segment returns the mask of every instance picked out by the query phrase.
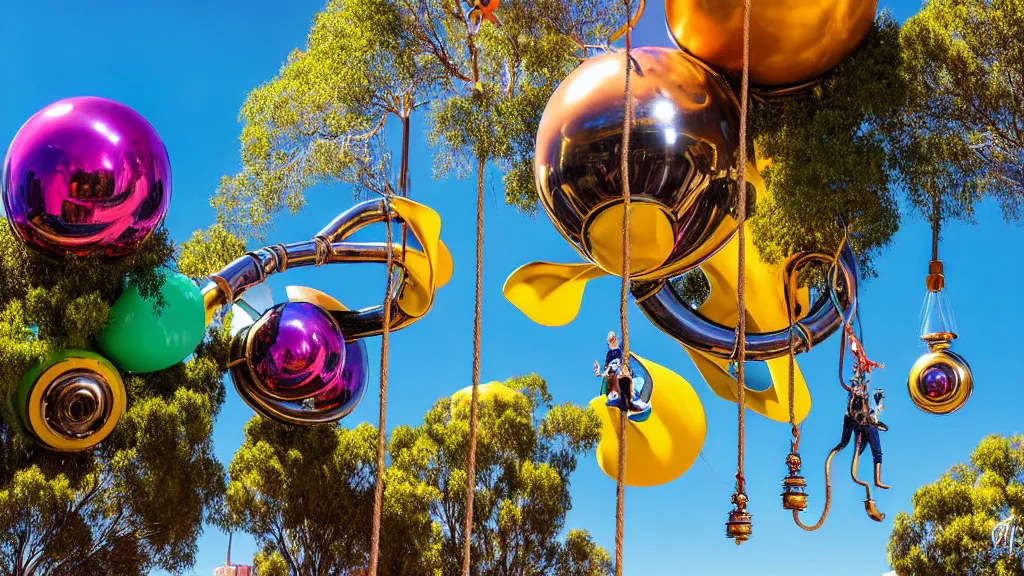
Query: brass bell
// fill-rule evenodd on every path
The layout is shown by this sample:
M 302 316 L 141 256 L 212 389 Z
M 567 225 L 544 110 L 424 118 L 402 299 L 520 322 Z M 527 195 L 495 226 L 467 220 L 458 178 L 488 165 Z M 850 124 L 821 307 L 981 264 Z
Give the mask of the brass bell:
M 732 502 L 737 506 L 729 512 L 729 519 L 726 525 L 726 536 L 734 539 L 737 545 L 739 545 L 748 540 L 752 533 L 752 515 L 744 510 L 747 502 L 747 496 L 741 492 L 733 495 Z
M 785 510 L 793 510 L 801 512 L 807 509 L 807 505 L 806 482 L 803 477 L 799 475 L 801 464 L 801 460 L 798 454 L 792 453 L 787 456 L 786 463 L 790 473 L 783 481 L 784 491 L 781 495 L 782 497 L 782 505 Z

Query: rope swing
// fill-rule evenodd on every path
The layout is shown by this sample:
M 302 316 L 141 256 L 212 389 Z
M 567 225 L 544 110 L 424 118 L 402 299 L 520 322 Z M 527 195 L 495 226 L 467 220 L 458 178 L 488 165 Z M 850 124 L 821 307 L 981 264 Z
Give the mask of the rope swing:
M 383 488 L 385 468 L 387 390 L 388 378 L 389 340 L 393 286 L 394 253 L 392 232 L 391 201 L 392 196 L 390 186 L 385 186 L 385 212 L 387 256 L 386 265 L 387 274 L 386 289 L 383 304 L 383 325 L 381 349 L 379 423 L 378 431 L 377 458 L 371 538 L 371 544 L 368 569 L 369 576 L 376 576 L 379 558 L 380 531 L 381 527 Z M 406 173 L 404 160 L 400 177 L 401 195 L 406 197 Z M 406 227 L 403 222 L 403 237 L 402 249 L 404 257 Z
M 480 376 L 480 365 L 482 285 L 483 238 L 484 224 L 483 214 L 484 206 L 484 171 L 487 159 L 478 156 L 477 178 L 476 261 L 475 308 L 474 318 L 473 339 L 472 390 L 470 409 L 469 449 L 467 467 L 467 487 L 464 532 L 464 541 L 462 575 L 469 576 L 471 565 L 471 547 L 473 519 L 473 507 L 475 488 L 475 474 L 477 434 L 478 391 Z
M 631 53 L 631 28 L 634 23 L 631 17 L 630 0 L 624 0 L 626 12 L 625 39 L 625 98 L 621 168 L 623 203 L 624 208 L 622 230 L 623 256 L 622 280 L 620 295 L 620 321 L 622 336 L 622 374 L 629 375 L 629 356 L 628 305 L 630 274 L 630 201 L 629 171 L 631 126 L 633 121 L 633 107 L 630 81 L 632 64 Z M 627 387 L 620 386 L 620 401 L 624 404 L 619 415 L 618 456 L 616 503 L 615 563 L 615 576 L 622 576 L 623 565 L 624 511 L 624 481 L 626 466 L 626 438 L 627 412 L 625 408 L 632 400 L 632 378 Z
M 745 510 L 748 499 L 745 493 L 744 463 L 745 455 L 745 378 L 746 332 L 745 271 L 746 255 L 745 232 L 746 206 L 746 178 L 745 173 L 747 157 L 746 135 L 748 102 L 750 17 L 751 5 L 750 0 L 744 0 L 743 25 L 743 65 L 740 100 L 739 157 L 737 170 L 738 182 L 738 193 L 737 224 L 738 228 L 737 331 L 737 398 L 738 416 L 737 467 L 735 491 L 731 500 L 735 507 L 729 514 L 727 525 L 727 536 L 735 539 L 737 545 L 747 540 L 751 533 L 751 515 Z

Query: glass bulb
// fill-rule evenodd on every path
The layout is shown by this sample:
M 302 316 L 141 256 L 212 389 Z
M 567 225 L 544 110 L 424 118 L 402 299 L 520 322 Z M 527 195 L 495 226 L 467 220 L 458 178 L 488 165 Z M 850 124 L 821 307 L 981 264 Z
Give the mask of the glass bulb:
M 927 291 L 921 313 L 921 328 L 920 335 L 922 339 L 929 342 L 938 341 L 948 342 L 957 338 L 958 332 L 948 295 L 944 288 L 937 291 Z

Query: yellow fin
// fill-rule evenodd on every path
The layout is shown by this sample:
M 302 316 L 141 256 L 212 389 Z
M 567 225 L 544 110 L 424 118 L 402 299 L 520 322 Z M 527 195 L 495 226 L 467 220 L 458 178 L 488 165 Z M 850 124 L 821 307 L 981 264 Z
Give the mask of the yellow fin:
M 505 298 L 533 321 L 544 326 L 562 326 L 572 321 L 579 314 L 586 282 L 608 274 L 600 268 L 592 264 L 562 264 L 543 262 L 533 262 L 520 267 L 509 276 L 503 288 Z
M 335 312 L 346 311 L 349 309 L 331 296 L 323 292 L 312 288 L 300 286 L 286 286 L 286 294 L 289 302 L 304 302 L 314 304 L 329 312 Z

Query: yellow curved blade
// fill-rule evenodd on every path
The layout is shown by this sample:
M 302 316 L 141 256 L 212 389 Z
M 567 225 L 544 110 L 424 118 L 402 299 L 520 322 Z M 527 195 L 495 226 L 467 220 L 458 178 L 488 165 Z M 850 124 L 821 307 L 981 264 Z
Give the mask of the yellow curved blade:
M 745 295 L 749 330 L 762 332 L 780 330 L 789 325 L 785 293 L 784 263 L 766 264 L 761 258 L 748 227 L 745 242 L 748 256 L 746 260 Z M 722 325 L 735 326 L 737 322 L 738 235 L 700 267 L 711 285 L 710 297 L 697 310 L 707 318 Z M 745 397 L 746 406 L 752 411 L 779 422 L 789 422 L 788 356 L 766 361 L 772 382 L 757 383 L 760 390 L 752 390 L 747 386 Z M 715 394 L 722 398 L 733 402 L 737 401 L 735 379 L 728 371 L 728 361 L 683 346 Z M 811 401 L 809 390 L 797 363 L 794 364 L 795 420 L 801 422 L 810 411 Z M 809 311 L 809 290 L 805 287 L 798 291 L 796 300 L 799 319 Z M 763 181 L 752 165 L 748 165 L 748 172 L 760 198 L 764 198 L 766 189 Z
M 438 242 L 438 254 L 437 265 L 435 271 L 435 289 L 446 285 L 451 279 L 453 274 L 454 264 L 452 256 L 448 248 L 440 239 Z
M 544 326 L 562 326 L 572 321 L 579 313 L 586 283 L 592 279 L 607 275 L 601 268 L 592 264 L 562 264 L 543 262 L 534 262 L 525 265 L 514 271 L 505 282 L 503 292 L 506 299 L 533 321 Z
M 441 220 L 437 212 L 426 206 L 402 197 L 393 197 L 390 202 L 396 212 L 408 226 L 410 231 L 422 247 L 422 251 L 407 249 L 405 263 L 407 274 L 405 288 L 400 292 L 397 302 L 398 306 L 411 317 L 416 318 L 423 316 L 431 306 L 436 285 L 438 267 L 444 269 L 442 250 L 440 243 Z M 450 252 L 448 258 L 450 262 Z
M 637 423 L 626 421 L 626 459 L 625 484 L 631 486 L 654 486 L 668 483 L 685 473 L 692 465 L 699 455 L 706 437 L 706 417 L 700 400 L 692 386 L 682 377 L 668 369 L 636 355 L 631 354 L 647 371 L 652 380 L 651 413 L 646 421 Z M 589 402 L 601 421 L 602 433 L 596 451 L 598 464 L 604 473 L 614 479 L 618 476 L 618 442 L 620 409 L 606 406 L 606 397 L 598 396 Z
M 314 304 L 329 312 L 335 312 L 346 311 L 349 309 L 331 296 L 323 292 L 312 288 L 300 286 L 286 286 L 286 295 L 289 302 L 302 302 Z

